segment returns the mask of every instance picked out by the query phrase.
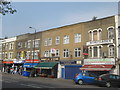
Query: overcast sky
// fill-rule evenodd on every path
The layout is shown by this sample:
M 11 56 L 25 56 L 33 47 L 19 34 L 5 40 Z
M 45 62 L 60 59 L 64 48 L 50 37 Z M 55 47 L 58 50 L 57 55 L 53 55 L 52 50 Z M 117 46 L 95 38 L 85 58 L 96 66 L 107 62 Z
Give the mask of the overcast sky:
M 12 5 L 12 7 L 16 9 L 17 11 L 18 12 L 13 15 L 9 14 L 2 17 L 2 35 L 3 37 L 8 36 L 6 37 L 11 37 L 22 34 L 29 33 L 33 33 L 34 31 L 33 29 L 29 29 L 30 26 L 36 28 L 37 31 L 46 30 L 53 28 L 77 23 L 91 20 L 93 16 L 98 16 L 96 17 L 101 18 L 109 16 L 116 15 L 118 12 L 118 3 L 116 2 L 13 2 Z

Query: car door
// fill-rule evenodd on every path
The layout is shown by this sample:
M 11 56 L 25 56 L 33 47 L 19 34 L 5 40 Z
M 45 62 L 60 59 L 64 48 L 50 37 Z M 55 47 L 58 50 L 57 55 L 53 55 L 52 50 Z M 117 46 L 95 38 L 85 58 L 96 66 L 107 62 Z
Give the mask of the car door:
M 88 74 L 90 73 L 85 73 L 84 75 L 83 73 L 83 78 L 85 83 L 93 83 L 95 78 L 96 77 L 92 77 Z

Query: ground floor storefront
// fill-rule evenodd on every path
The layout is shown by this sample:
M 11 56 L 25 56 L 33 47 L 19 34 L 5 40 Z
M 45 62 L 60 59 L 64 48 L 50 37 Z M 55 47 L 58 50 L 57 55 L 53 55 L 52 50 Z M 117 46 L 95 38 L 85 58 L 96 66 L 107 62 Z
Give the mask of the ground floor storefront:
M 104 74 L 111 73 L 112 75 L 114 71 L 115 72 L 116 69 L 115 60 L 114 58 L 106 58 L 102 59 L 86 59 L 84 60 L 84 64 L 82 68 L 79 68 L 84 72 L 91 72 L 97 75 L 98 76 Z

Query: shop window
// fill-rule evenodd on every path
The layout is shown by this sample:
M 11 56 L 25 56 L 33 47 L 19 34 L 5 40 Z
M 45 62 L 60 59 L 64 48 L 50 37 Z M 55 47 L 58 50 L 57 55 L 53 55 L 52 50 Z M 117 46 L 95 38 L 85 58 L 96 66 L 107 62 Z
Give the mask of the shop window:
M 81 49 L 80 48 L 76 48 L 75 50 L 74 48 L 74 56 L 76 57 L 80 57 Z
M 108 39 L 114 39 L 114 28 L 108 28 Z
M 63 54 L 64 56 L 62 57 L 66 58 L 69 57 L 69 50 L 68 49 L 64 49 Z
M 109 48 L 109 56 L 112 56 L 113 57 L 115 52 L 114 49 L 114 45 L 110 45 Z
M 56 38 L 56 45 L 60 44 L 60 37 L 58 35 Z
M 65 35 L 64 38 L 63 42 L 64 41 L 63 43 L 65 44 L 69 44 L 69 36 L 67 35 Z
M 75 40 L 75 43 L 77 43 L 81 42 L 81 34 L 77 33 L 79 34 L 75 34 L 74 36 Z

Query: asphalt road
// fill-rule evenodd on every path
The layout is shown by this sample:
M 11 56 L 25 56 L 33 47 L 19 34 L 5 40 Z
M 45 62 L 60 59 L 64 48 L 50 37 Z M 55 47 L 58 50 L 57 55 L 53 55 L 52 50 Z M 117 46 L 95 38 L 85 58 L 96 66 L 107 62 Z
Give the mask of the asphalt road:
M 95 85 L 76 85 L 73 81 L 73 80 L 58 79 L 54 78 L 50 78 L 36 77 L 25 77 L 20 75 L 14 74 L 4 74 L 4 72 L 2 75 L 2 79 L 0 80 L 2 83 L 2 88 L 106 88 L 104 87 L 99 87 Z

